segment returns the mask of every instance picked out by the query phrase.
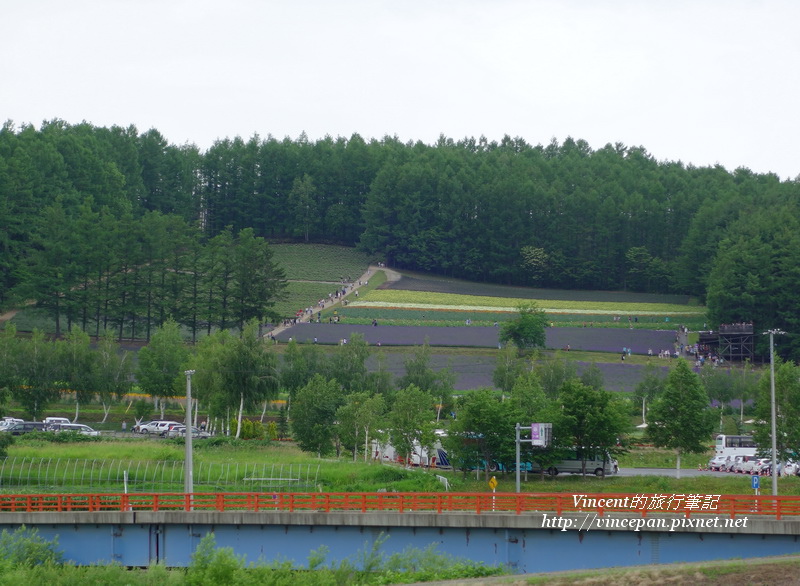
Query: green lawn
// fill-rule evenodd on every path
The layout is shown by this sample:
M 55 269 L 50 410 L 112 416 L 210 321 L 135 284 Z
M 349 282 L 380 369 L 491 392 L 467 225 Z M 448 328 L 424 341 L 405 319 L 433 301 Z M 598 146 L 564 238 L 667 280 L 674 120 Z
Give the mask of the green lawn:
M 290 281 L 287 284 L 286 294 L 287 293 L 286 299 L 275 304 L 274 310 L 280 315 L 286 317 L 293 317 L 297 311 L 309 306 L 316 306 L 316 302 L 320 299 L 328 297 L 328 294 L 334 292 L 337 288 L 336 284 L 323 282 Z

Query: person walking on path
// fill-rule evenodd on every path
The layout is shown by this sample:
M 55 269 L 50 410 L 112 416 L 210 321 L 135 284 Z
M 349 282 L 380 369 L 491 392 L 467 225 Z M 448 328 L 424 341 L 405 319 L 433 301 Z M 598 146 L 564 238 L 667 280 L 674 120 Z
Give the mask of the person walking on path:
M 353 282 L 349 288 L 339 297 L 339 302 L 343 302 L 348 296 L 352 295 L 357 298 L 358 296 L 358 289 L 367 285 L 370 277 L 378 270 L 383 271 L 386 275 L 387 281 L 398 281 L 402 276 L 395 271 L 379 266 L 371 265 L 359 279 Z M 297 318 L 297 323 L 308 323 L 314 321 L 320 312 L 324 311 L 324 307 L 315 306 L 310 308 L 311 312 L 305 312 Z M 280 324 L 270 331 L 273 337 L 291 326 Z

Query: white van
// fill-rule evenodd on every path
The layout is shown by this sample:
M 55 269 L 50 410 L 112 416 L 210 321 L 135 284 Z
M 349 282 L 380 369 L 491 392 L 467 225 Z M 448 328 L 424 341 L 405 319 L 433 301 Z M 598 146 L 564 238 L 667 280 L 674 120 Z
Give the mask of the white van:
M 46 428 L 54 425 L 69 424 L 71 423 L 69 419 L 64 417 L 46 417 L 43 421 Z
M 0 421 L 0 432 L 8 429 L 14 425 L 18 423 L 23 423 L 25 420 L 11 417 L 3 417 Z

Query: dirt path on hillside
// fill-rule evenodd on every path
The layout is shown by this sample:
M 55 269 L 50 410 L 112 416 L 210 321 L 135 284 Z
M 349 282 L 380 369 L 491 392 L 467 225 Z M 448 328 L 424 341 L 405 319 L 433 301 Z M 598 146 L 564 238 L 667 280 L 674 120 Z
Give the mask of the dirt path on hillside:
M 19 310 L 18 309 L 14 309 L 2 314 L 0 314 L 0 324 L 1 324 L 12 319 L 17 314 Z
M 316 304 L 311 307 L 311 312 L 305 312 L 302 316 L 297 319 L 297 323 L 308 323 L 314 321 L 317 315 L 321 312 L 342 304 L 342 301 L 349 298 L 357 297 L 357 291 L 362 287 L 368 284 L 370 278 L 378 271 L 384 271 L 388 282 L 394 282 L 400 280 L 402 276 L 401 274 L 388 268 L 374 265 L 370 265 L 366 272 L 358 279 L 350 284 L 346 285 L 346 290 L 344 295 L 334 299 L 326 300 L 322 307 Z M 280 324 L 270 331 L 271 336 L 275 336 L 294 325 L 293 323 L 289 325 Z M 341 284 L 336 283 L 337 287 L 341 287 Z

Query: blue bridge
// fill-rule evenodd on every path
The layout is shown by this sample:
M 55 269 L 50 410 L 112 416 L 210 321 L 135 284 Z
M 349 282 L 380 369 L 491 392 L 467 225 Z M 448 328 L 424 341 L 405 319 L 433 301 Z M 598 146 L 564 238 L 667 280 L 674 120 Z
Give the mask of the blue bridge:
M 144 508 L 137 495 L 74 495 L 74 500 L 58 495 L 0 495 L 0 529 L 13 530 L 23 525 L 34 528 L 46 539 L 56 538 L 67 559 L 79 564 L 115 562 L 125 566 L 144 566 L 157 561 L 173 567 L 187 566 L 202 537 L 213 532 L 219 547 L 230 547 L 249 561 L 291 560 L 304 567 L 310 553 L 325 545 L 329 562 L 350 558 L 385 537 L 381 550 L 390 554 L 410 547 L 425 548 L 434 543 L 438 552 L 494 565 L 504 565 L 520 573 L 796 554 L 800 549 L 800 516 L 794 516 L 795 499 L 781 511 L 772 497 L 731 497 L 735 505 L 723 500 L 717 513 L 664 512 L 653 514 L 594 506 L 583 510 L 562 510 L 572 495 L 525 495 L 447 494 L 434 497 L 413 494 L 349 495 L 341 502 L 322 492 L 301 500 L 296 495 L 208 495 L 207 507 L 194 509 L 199 503 L 190 495 L 162 495 Z M 231 496 L 238 496 L 239 510 L 232 510 Z M 162 510 L 176 507 L 181 502 L 184 510 Z

